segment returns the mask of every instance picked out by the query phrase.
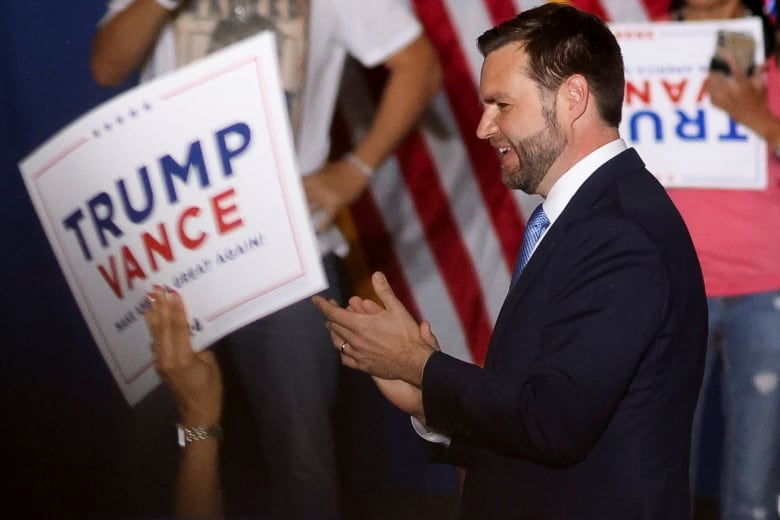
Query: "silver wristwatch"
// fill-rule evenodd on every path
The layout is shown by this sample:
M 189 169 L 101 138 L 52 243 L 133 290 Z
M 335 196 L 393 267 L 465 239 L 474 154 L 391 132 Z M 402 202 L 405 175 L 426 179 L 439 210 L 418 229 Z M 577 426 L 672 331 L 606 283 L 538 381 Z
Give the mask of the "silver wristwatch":
M 206 440 L 214 438 L 221 439 L 223 434 L 223 430 L 221 426 L 217 425 L 205 426 L 196 426 L 186 427 L 180 424 L 177 424 L 177 428 L 178 442 L 179 446 L 183 447 L 192 442 L 200 440 Z

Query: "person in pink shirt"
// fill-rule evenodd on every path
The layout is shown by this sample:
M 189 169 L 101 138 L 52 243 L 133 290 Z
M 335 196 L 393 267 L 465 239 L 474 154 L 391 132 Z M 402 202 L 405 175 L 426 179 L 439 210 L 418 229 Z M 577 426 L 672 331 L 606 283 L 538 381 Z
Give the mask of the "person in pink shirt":
M 780 77 L 773 52 L 775 39 L 769 18 L 762 12 L 762 0 L 689 0 L 672 2 L 670 19 L 689 21 L 763 16 L 767 63 L 748 76 L 729 58 L 733 74 L 709 73 L 707 88 L 712 104 L 727 112 L 732 119 L 765 139 L 768 146 L 768 186 L 763 190 L 693 189 L 670 189 L 670 195 L 685 219 L 702 265 L 709 306 L 709 342 L 704 380 L 694 425 L 694 449 L 701 432 L 701 412 L 708 382 L 716 363 L 722 363 L 722 397 L 725 427 L 720 498 L 720 512 L 723 519 L 776 518 L 780 488 Z

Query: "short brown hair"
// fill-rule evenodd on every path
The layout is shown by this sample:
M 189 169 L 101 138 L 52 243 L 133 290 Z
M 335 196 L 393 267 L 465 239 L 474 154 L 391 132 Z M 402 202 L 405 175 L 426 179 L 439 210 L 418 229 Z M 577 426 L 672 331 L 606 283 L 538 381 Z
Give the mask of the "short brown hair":
M 623 61 L 620 47 L 610 29 L 596 16 L 564 4 L 552 2 L 523 12 L 517 16 L 483 33 L 478 39 L 478 47 L 483 56 L 509 44 L 516 44 L 524 48 L 529 58 L 529 75 L 542 89 L 555 93 L 565 79 L 574 74 L 580 74 L 586 78 L 594 95 L 600 116 L 608 124 L 617 127 L 621 120 L 625 85 Z

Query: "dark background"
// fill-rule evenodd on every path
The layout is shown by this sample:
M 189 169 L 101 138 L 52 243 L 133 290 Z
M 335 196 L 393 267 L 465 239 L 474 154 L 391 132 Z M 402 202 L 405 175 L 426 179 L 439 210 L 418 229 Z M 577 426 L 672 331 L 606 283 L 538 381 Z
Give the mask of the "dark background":
M 110 510 L 111 494 L 106 492 L 106 483 L 111 481 L 117 418 L 127 408 L 82 319 L 28 198 L 16 162 L 81 113 L 118 92 L 102 90 L 90 83 L 87 66 L 90 32 L 104 7 L 101 2 L 30 1 L 7 1 L 0 4 L 0 68 L 4 71 L 0 86 L 0 183 L 0 211 L 3 237 L 1 270 L 3 295 L 0 311 L 4 334 L 3 341 L 2 386 L 4 463 L 3 510 L 29 513 L 57 513 Z
M 108 518 L 164 516 L 169 502 L 169 487 L 175 464 L 172 434 L 149 448 L 149 459 L 127 463 L 128 453 L 144 453 L 149 435 L 140 435 L 136 445 L 127 446 L 128 430 L 133 431 L 134 412 L 125 402 L 92 339 L 59 268 L 25 190 L 16 163 L 72 120 L 128 86 L 105 90 L 92 84 L 88 69 L 88 58 L 93 31 L 106 6 L 104 1 L 6 0 L 0 3 L 0 141 L 0 220 L 3 240 L 0 248 L 1 328 L 0 403 L 2 438 L 0 512 L 22 518 Z M 363 379 L 350 375 L 347 379 L 352 398 L 348 412 L 361 411 L 364 421 L 346 425 L 352 442 L 345 457 L 350 469 L 349 484 L 371 492 L 348 507 L 356 518 L 411 518 L 439 511 L 442 518 L 451 517 L 457 477 L 452 469 L 427 464 L 406 418 L 389 407 Z M 248 516 L 262 510 L 262 469 L 241 466 L 251 448 L 242 420 L 240 391 L 231 388 L 236 400 L 228 422 L 236 432 L 224 460 L 229 464 L 227 498 L 235 500 L 237 511 Z M 719 416 L 711 410 L 707 416 L 708 432 L 704 439 L 699 495 L 706 498 L 716 495 Z M 158 451 L 174 455 L 153 458 Z M 256 494 L 261 505 L 251 501 Z

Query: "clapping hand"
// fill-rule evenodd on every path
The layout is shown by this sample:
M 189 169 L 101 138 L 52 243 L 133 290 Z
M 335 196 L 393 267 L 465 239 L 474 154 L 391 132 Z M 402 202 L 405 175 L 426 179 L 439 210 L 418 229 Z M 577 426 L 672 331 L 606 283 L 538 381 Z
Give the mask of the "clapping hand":
M 417 323 L 407 310 L 395 296 L 383 273 L 375 273 L 372 278 L 374 289 L 384 306 L 371 300 L 353 296 L 346 309 L 342 309 L 334 302 L 315 296 L 313 301 L 329 319 L 328 326 L 334 346 L 339 350 L 344 365 L 370 374 L 385 397 L 400 409 L 424 422 L 424 416 L 420 386 L 424 367 L 430 355 L 440 348 L 428 322 Z

